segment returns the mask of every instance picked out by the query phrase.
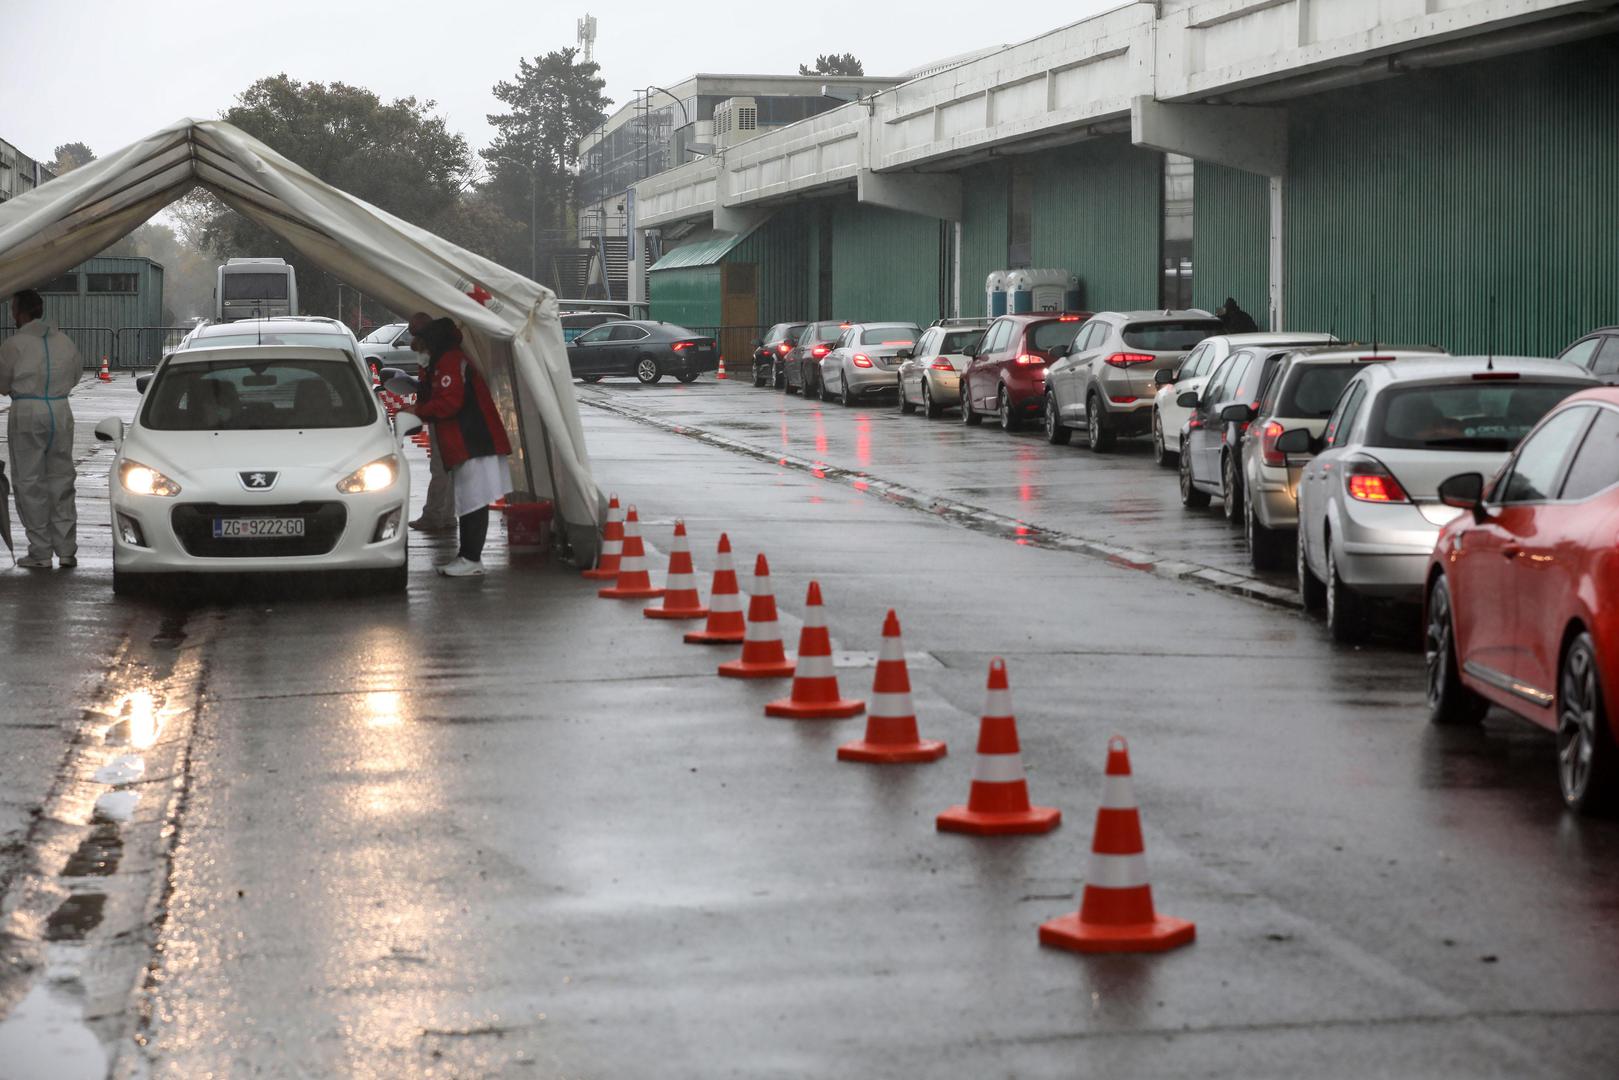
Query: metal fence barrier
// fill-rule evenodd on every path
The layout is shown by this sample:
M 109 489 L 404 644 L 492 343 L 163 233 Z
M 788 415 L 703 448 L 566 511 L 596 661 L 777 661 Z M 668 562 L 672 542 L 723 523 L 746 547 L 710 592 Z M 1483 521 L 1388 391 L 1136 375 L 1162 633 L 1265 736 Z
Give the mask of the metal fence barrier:
M 85 370 L 98 370 L 104 357 L 110 364 L 115 364 L 117 349 L 116 333 L 109 327 L 61 327 L 61 331 L 73 341 L 81 356 L 82 366 Z M 16 327 L 2 327 L 0 331 L 0 343 L 17 332 Z
M 768 324 L 755 326 L 691 326 L 690 329 L 703 336 L 713 337 L 716 341 L 720 354 L 726 361 L 729 375 L 732 371 L 745 370 L 751 372 L 752 355 L 754 350 L 753 341 L 762 337 L 770 327 Z
M 115 366 L 124 369 L 145 368 L 155 366 L 167 352 L 173 351 L 192 327 L 182 326 L 178 327 L 128 327 L 120 329 L 116 334 Z

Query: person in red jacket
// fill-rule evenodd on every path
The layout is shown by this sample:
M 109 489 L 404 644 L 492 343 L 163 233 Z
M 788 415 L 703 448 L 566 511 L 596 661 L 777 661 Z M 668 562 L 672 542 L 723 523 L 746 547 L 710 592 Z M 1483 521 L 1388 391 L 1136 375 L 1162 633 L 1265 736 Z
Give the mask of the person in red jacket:
M 487 387 L 460 347 L 461 334 L 448 317 L 431 321 L 419 335 L 427 348 L 428 362 L 423 368 L 420 394 L 411 412 L 433 426 L 433 433 L 453 483 L 456 514 L 459 522 L 459 550 L 455 559 L 436 568 L 440 575 L 452 577 L 480 576 L 484 573 L 481 557 L 488 529 L 490 503 L 505 496 L 511 490 L 506 456 L 512 452 L 504 427 Z

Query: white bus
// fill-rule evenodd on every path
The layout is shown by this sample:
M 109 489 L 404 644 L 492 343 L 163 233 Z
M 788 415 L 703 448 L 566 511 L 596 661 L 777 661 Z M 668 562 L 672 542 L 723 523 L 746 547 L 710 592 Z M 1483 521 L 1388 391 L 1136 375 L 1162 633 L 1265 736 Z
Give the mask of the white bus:
M 294 268 L 279 258 L 232 258 L 218 268 L 215 295 L 215 322 L 228 322 L 252 318 L 264 318 L 299 315 Z

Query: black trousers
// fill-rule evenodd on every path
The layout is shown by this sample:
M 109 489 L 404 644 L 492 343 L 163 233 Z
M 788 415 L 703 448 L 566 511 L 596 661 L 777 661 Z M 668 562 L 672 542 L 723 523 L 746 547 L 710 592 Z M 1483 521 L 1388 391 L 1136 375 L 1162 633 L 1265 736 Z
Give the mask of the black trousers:
M 481 562 L 481 557 L 488 533 L 490 512 L 486 505 L 459 517 L 459 557 L 474 562 Z

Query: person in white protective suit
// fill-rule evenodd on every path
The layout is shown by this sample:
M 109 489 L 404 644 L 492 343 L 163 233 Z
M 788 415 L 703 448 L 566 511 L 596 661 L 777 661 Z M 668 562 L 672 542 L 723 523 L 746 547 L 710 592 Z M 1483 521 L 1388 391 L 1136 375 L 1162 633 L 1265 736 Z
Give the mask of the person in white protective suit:
M 67 395 L 82 375 L 80 354 L 68 336 L 43 321 L 44 305 L 39 293 L 28 289 L 13 296 L 10 311 L 18 330 L 0 345 L 0 394 L 12 398 L 6 430 L 16 512 L 27 534 L 28 551 L 17 566 L 35 569 L 50 569 L 53 553 L 63 568 L 77 566 L 74 442 L 74 421 Z

